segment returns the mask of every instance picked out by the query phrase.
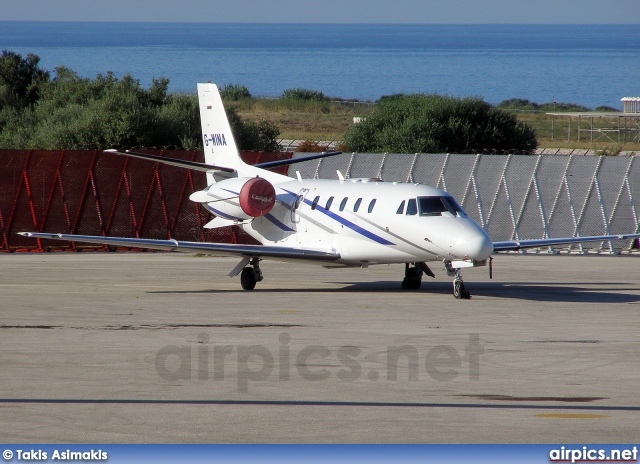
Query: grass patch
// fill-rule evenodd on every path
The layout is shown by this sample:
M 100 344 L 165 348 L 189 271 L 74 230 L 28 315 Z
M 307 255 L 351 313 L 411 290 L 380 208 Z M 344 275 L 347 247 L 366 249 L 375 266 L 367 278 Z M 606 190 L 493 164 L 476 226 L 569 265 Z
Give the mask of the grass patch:
M 243 120 L 258 122 L 264 120 L 276 124 L 280 130 L 279 139 L 287 139 L 317 141 L 342 141 L 347 131 L 353 124 L 353 117 L 367 118 L 376 106 L 372 102 L 343 101 L 318 101 L 287 99 L 246 98 L 236 101 L 227 103 L 233 105 Z M 564 117 L 553 118 L 544 112 L 554 110 L 548 108 L 548 104 L 531 104 L 528 111 L 503 105 L 510 109 L 516 110 L 516 117 L 531 126 L 536 131 L 539 147 L 545 148 L 592 149 L 609 155 L 621 151 L 640 151 L 640 143 L 629 141 L 617 141 L 617 133 L 606 133 L 615 140 L 607 139 L 604 134 L 593 133 L 594 141 L 588 132 L 582 132 L 578 141 L 578 127 L 576 118 L 572 118 L 570 132 L 568 118 Z M 607 118 L 594 118 L 594 128 L 607 129 L 617 125 L 617 119 Z M 556 112 L 559 107 L 581 111 L 589 109 L 575 104 L 556 104 Z M 580 129 L 590 128 L 590 119 L 581 118 Z

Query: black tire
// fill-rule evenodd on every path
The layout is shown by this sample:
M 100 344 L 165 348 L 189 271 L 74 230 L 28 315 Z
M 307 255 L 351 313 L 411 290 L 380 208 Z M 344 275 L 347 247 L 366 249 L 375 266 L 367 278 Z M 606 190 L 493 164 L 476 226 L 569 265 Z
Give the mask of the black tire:
M 454 285 L 454 287 L 453 294 L 456 299 L 470 299 L 471 297 L 470 292 L 465 289 L 464 284 L 464 283 L 459 281 L 455 281 L 453 285 Z
M 464 287 L 463 283 L 458 281 L 454 281 L 453 286 L 453 294 L 456 299 L 462 299 L 462 292 L 464 291 Z
M 401 284 L 402 289 L 411 290 L 418 290 L 421 286 L 421 279 L 419 278 L 409 278 L 405 277 L 402 282 L 402 286 Z
M 246 267 L 242 270 L 240 281 L 241 279 L 241 285 L 244 290 L 253 290 L 257 283 L 255 278 L 253 268 L 251 267 Z
M 422 271 L 415 267 L 407 267 L 405 272 L 405 276 L 402 282 L 402 288 L 409 290 L 418 290 L 421 285 L 422 275 Z

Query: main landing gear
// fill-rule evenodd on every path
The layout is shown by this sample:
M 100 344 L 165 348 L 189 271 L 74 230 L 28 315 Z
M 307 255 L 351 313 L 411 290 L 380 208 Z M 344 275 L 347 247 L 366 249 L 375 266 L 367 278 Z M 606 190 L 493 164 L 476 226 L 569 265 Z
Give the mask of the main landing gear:
M 427 265 L 423 262 L 418 262 L 411 266 L 409 262 L 405 264 L 405 276 L 402 282 L 401 288 L 411 290 L 416 290 L 420 288 L 423 273 L 431 277 L 435 277 L 435 275 Z
M 456 299 L 470 299 L 471 297 L 470 292 L 465 289 L 464 283 L 462 278 L 460 268 L 453 269 L 450 262 L 445 261 L 445 267 L 448 276 L 454 276 L 453 287 L 453 294 Z
M 247 266 L 242 270 L 240 278 L 241 282 L 241 285 L 244 290 L 253 290 L 255 287 L 257 282 L 263 281 L 263 275 L 261 270 L 259 266 L 260 258 L 253 258 L 250 262 L 251 266 Z

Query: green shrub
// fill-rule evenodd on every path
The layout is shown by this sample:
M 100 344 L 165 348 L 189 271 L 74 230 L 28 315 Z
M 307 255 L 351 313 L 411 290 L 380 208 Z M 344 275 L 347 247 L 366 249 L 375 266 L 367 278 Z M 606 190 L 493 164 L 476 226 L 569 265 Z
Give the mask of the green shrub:
M 570 103 L 565 103 L 559 102 L 557 103 L 545 103 L 540 105 L 540 111 L 545 112 L 587 112 L 591 111 L 591 109 L 582 105 Z
M 594 111 L 597 112 L 621 112 L 621 110 L 610 106 L 597 106 Z
M 497 105 L 497 108 L 501 109 L 505 109 L 525 111 L 537 111 L 540 109 L 540 105 L 534 102 L 530 102 L 529 100 L 525 99 L 514 98 L 512 99 L 504 100 Z
M 196 95 L 167 94 L 169 80 L 165 78 L 154 79 L 148 89 L 142 88 L 138 80 L 129 75 L 119 79 L 111 72 L 92 79 L 82 78 L 66 67 L 56 67 L 54 80 L 50 80 L 48 74 L 37 67 L 40 58 L 30 54 L 24 61 L 19 55 L 4 51 L 0 61 L 0 148 L 63 149 L 94 149 L 144 147 L 181 147 L 185 149 L 202 147 L 198 99 Z M 228 111 L 240 149 L 278 150 L 278 126 L 267 122 L 243 122 L 232 107 Z M 245 86 L 226 85 L 224 90 L 231 100 L 251 96 Z
M 301 88 L 295 88 L 293 89 L 289 89 L 284 91 L 282 95 L 282 99 L 287 99 L 305 101 L 314 101 L 321 102 L 329 100 L 323 93 L 319 91 L 315 91 Z
M 239 101 L 244 99 L 248 99 L 252 97 L 247 87 L 243 85 L 230 84 L 226 84 L 221 90 L 221 95 L 224 100 L 233 101 Z
M 317 142 L 309 140 L 305 140 L 297 146 L 296 151 L 304 153 L 319 153 L 324 152 L 328 150 L 326 146 L 319 145 Z
M 590 108 L 578 104 L 557 102 L 551 102 L 540 104 L 524 99 L 512 98 L 514 99 L 505 100 L 498 104 L 496 108 L 523 111 L 554 112 L 586 112 L 591 111 Z
M 360 152 L 429 153 L 442 152 L 457 153 L 491 151 L 513 151 L 531 153 L 537 146 L 535 132 L 527 125 L 519 121 L 510 113 L 496 108 L 479 98 L 458 98 L 419 94 L 421 95 L 398 96 L 380 101 L 372 113 L 361 123 L 351 127 L 345 137 L 345 143 L 351 150 Z

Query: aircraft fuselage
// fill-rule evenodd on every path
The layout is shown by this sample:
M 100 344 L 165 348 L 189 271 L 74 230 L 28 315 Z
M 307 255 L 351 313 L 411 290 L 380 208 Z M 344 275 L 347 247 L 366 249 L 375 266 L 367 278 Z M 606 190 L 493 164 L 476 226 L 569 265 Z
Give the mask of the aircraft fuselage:
M 492 242 L 488 236 L 458 205 L 451 195 L 439 189 L 422 184 L 388 183 L 367 179 L 347 179 L 342 181 L 320 179 L 292 180 L 275 183 L 277 204 L 267 215 L 249 222 L 239 224 L 246 232 L 264 245 L 313 249 L 338 253 L 341 258 L 329 266 L 361 266 L 390 263 L 467 260 L 481 262 L 487 259 L 493 251 Z

